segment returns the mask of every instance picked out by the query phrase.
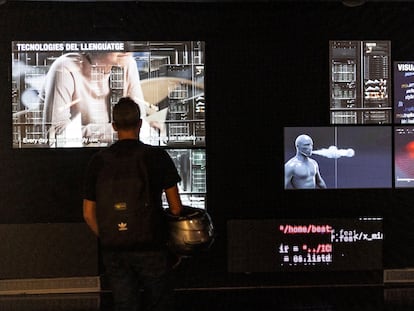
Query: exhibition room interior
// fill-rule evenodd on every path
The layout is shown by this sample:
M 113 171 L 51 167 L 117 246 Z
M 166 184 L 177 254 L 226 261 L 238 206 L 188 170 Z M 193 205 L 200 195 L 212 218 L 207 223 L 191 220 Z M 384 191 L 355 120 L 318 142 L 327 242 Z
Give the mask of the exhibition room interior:
M 173 160 L 182 179 L 178 187 L 184 204 L 208 213 L 214 227 L 214 238 L 206 247 L 184 254 L 174 271 L 176 303 L 179 310 L 397 310 L 412 310 L 414 305 L 414 215 L 412 204 L 414 189 L 414 44 L 410 34 L 414 3 L 407 1 L 304 1 L 76 1 L 32 1 L 0 0 L 0 86 L 0 171 L 0 254 L 0 310 L 11 311 L 112 311 L 111 292 L 101 260 L 99 242 L 84 222 L 82 212 L 83 177 L 91 156 L 115 142 L 116 135 L 104 136 L 96 128 L 84 136 L 81 112 L 76 115 L 77 102 L 70 103 L 71 129 L 62 134 L 54 131 L 43 92 L 54 62 L 63 54 L 119 51 L 133 54 L 144 97 L 154 110 L 144 121 L 162 124 L 159 128 L 142 131 L 140 140 L 166 150 Z M 297 154 L 297 139 L 301 134 L 311 138 L 313 149 L 310 154 L 324 182 L 324 189 L 302 188 L 290 180 L 287 163 Z M 114 66 L 110 72 L 108 111 L 125 93 L 127 83 L 122 66 Z M 103 74 L 96 68 L 96 78 Z

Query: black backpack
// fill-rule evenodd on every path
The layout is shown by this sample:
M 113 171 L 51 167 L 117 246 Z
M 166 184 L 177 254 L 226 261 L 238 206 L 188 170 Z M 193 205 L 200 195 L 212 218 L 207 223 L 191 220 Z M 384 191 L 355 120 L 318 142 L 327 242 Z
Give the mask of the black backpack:
M 137 145 L 135 149 L 127 152 L 109 148 L 101 152 L 103 166 L 97 178 L 96 191 L 96 211 L 101 247 L 115 249 L 129 249 L 133 250 L 146 249 L 157 249 L 164 243 L 166 227 L 165 214 L 161 206 L 154 206 L 150 194 L 146 165 L 144 161 L 146 147 Z

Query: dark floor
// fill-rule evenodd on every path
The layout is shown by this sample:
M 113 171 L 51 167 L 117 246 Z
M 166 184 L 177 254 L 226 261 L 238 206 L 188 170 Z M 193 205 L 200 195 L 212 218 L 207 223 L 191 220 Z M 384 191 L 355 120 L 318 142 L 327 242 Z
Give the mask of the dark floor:
M 210 311 L 233 310 L 242 311 L 246 310 L 263 311 L 300 311 L 363 311 L 368 310 L 405 311 L 414 311 L 414 286 L 385 287 L 381 286 L 363 286 L 298 287 L 225 289 L 176 290 L 177 310 L 182 311 Z M 0 296 L 0 311 L 108 311 L 113 310 L 109 291 L 98 293 L 62 294 L 14 295 Z

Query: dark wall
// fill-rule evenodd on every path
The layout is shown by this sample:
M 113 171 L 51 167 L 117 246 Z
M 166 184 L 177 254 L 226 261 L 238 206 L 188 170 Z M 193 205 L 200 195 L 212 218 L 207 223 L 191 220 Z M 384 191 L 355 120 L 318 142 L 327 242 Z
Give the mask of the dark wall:
M 385 241 L 384 264 L 386 268 L 414 266 L 412 249 L 414 234 L 411 189 L 376 189 L 287 192 L 283 190 L 283 126 L 329 126 L 329 40 L 392 40 L 392 60 L 414 60 L 414 46 L 411 34 L 414 4 L 407 2 L 371 2 L 359 7 L 346 7 L 339 2 L 288 2 L 268 3 L 156 3 L 114 2 L 78 3 L 8 2 L 0 6 L 0 143 L 0 184 L 2 191 L 0 198 L 1 223 L 81 222 L 81 187 L 83 171 L 89 158 L 96 150 L 12 150 L 11 145 L 10 45 L 12 40 L 200 40 L 206 41 L 207 156 L 208 188 L 207 207 L 214 220 L 218 234 L 216 242 L 210 254 L 195 259 L 195 271 L 199 268 L 222 275 L 226 273 L 226 221 L 235 218 L 286 218 L 349 217 L 368 214 L 382 215 L 385 220 Z

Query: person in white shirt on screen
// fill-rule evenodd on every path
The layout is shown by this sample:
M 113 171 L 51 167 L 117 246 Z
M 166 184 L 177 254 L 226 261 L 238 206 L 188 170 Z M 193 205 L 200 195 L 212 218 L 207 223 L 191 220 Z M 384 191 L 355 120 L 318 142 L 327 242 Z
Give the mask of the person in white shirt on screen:
M 67 53 L 57 58 L 51 66 L 47 74 L 43 88 L 40 94 L 43 102 L 44 124 L 50 125 L 48 136 L 50 146 L 79 146 L 91 143 L 107 144 L 113 141 L 113 132 L 111 124 L 111 110 L 110 103 L 111 95 L 110 80 L 112 67 L 117 66 L 123 68 L 121 89 L 122 93 L 117 96 L 128 96 L 138 103 L 142 116 L 146 116 L 155 111 L 151 105 L 145 101 L 141 87 L 139 74 L 136 62 L 130 52 L 99 52 L 97 53 Z M 150 125 L 143 121 L 142 136 L 146 135 L 150 130 Z
M 285 164 L 285 189 L 323 189 L 327 188 L 326 184 L 321 175 L 317 161 L 311 158 L 313 150 L 313 141 L 310 136 L 303 134 L 297 137 L 295 141 L 296 155 L 290 159 Z

